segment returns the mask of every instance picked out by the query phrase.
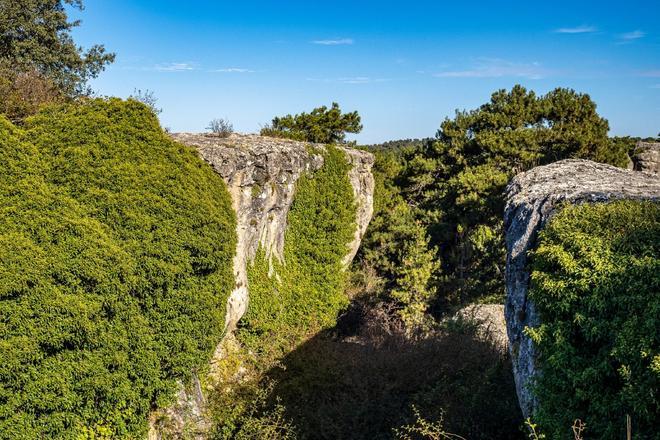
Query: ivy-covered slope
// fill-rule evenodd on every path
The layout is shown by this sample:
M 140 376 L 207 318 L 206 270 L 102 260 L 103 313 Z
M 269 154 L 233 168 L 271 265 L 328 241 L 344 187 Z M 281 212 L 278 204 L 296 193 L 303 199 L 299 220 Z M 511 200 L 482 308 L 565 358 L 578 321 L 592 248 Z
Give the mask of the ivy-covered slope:
M 630 414 L 634 428 L 634 439 L 653 439 L 660 431 L 660 318 L 660 204 L 654 202 L 620 201 L 606 204 L 568 206 L 557 214 L 540 234 L 539 245 L 533 256 L 530 297 L 536 303 L 542 324 L 528 332 L 540 352 L 541 372 L 533 389 L 539 400 L 539 407 L 535 417 L 550 438 L 569 438 L 572 421 L 579 418 L 586 423 L 585 437 L 616 440 L 625 437 L 625 417 Z
M 223 328 L 225 302 L 233 284 L 231 261 L 235 247 L 235 220 L 224 182 L 189 148 L 173 142 L 163 133 L 154 115 L 141 103 L 112 99 L 90 101 L 84 105 L 51 107 L 30 119 L 22 130 L 4 120 L 0 120 L 0 359 L 0 438 L 83 438 L 96 436 L 140 438 L 146 434 L 148 412 L 156 405 L 166 403 L 177 383 L 208 360 Z

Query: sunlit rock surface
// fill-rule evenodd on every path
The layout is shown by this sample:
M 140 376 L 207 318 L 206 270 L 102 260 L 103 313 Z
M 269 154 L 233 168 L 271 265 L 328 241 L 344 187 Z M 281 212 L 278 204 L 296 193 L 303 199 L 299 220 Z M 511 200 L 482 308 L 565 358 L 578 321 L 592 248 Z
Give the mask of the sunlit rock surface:
M 632 158 L 633 165 L 635 170 L 656 173 L 660 173 L 660 142 L 638 142 Z
M 305 173 L 320 169 L 324 162 L 321 152 L 327 148 L 323 145 L 255 135 L 233 134 L 224 138 L 208 134 L 178 133 L 170 135 L 177 141 L 196 148 L 200 155 L 226 182 L 237 217 L 237 247 L 233 263 L 235 282 L 234 288 L 228 300 L 224 331 L 230 337 L 218 345 L 211 362 L 210 375 L 214 375 L 214 367 L 224 355 L 227 340 L 231 340 L 231 333 L 247 309 L 249 298 L 249 287 L 247 277 L 247 266 L 254 258 L 258 249 L 262 248 L 269 259 L 276 258 L 282 261 L 288 213 L 294 199 L 297 180 Z M 204 414 L 205 400 L 199 381 L 196 376 L 187 390 L 182 386 L 175 405 L 161 411 L 152 418 L 149 439 L 174 438 L 194 438 L 205 438 L 210 425 Z M 373 205 L 374 179 L 371 170 L 375 159 L 371 153 L 340 146 L 352 166 L 348 175 L 357 204 L 355 236 L 343 261 L 347 267 L 357 252 L 362 238 L 372 217 Z

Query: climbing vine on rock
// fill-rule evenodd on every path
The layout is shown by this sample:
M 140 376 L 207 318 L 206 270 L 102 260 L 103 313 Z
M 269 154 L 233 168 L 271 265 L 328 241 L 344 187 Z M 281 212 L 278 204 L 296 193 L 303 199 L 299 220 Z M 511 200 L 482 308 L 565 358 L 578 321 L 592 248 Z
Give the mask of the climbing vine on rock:
M 302 176 L 297 182 L 296 193 L 287 220 L 288 224 L 285 238 L 283 262 L 273 258 L 273 269 L 269 276 L 269 263 L 264 252 L 259 251 L 248 272 L 249 277 L 250 303 L 243 327 L 240 332 L 244 340 L 267 338 L 271 342 L 276 339 L 284 341 L 302 337 L 313 331 L 333 325 L 338 312 L 349 302 L 344 292 L 346 276 L 342 263 L 355 232 L 356 203 L 348 176 L 350 165 L 342 150 L 329 145 L 324 152 L 324 166 L 314 173 Z

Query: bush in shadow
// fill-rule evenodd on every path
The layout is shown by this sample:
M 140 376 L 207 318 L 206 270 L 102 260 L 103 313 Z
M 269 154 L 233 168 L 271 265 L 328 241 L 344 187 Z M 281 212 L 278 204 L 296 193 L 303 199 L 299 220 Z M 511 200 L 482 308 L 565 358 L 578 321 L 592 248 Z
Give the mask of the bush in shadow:
M 289 354 L 266 374 L 267 380 L 276 384 L 269 396 L 272 405 L 281 404 L 285 409 L 285 416 L 296 428 L 300 438 L 327 439 L 370 439 L 393 438 L 395 429 L 413 423 L 420 415 L 431 422 L 443 420 L 445 430 L 472 439 L 509 439 L 522 438 L 520 427 L 522 422 L 516 400 L 509 361 L 499 347 L 487 338 L 477 336 L 473 326 L 437 330 L 423 337 L 407 338 L 403 325 L 387 304 L 361 306 L 358 300 L 340 319 L 336 328 L 320 333 Z

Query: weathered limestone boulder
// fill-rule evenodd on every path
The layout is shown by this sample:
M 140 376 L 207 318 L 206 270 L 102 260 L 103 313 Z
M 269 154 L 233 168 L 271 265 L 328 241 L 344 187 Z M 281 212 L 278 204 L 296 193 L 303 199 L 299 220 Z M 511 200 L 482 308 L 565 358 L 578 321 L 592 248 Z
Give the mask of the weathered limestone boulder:
M 481 337 L 493 343 L 502 353 L 506 352 L 508 344 L 506 325 L 504 314 L 504 306 L 500 304 L 471 304 L 459 310 L 453 318 L 464 319 L 477 324 L 477 336 Z
M 525 328 L 539 325 L 540 319 L 533 303 L 528 297 L 530 275 L 527 259 L 528 251 L 535 248 L 538 234 L 559 206 L 564 203 L 572 204 L 606 202 L 619 199 L 660 200 L 660 176 L 656 174 L 626 170 L 585 160 L 564 160 L 548 165 L 538 167 L 516 176 L 507 187 L 504 220 L 507 252 L 506 279 L 507 297 L 505 307 L 505 313 L 510 352 L 512 360 L 517 394 L 524 417 L 531 416 L 536 406 L 536 401 L 527 386 L 539 371 L 536 364 L 537 352 L 532 342 L 524 333 Z
M 200 155 L 225 180 L 232 199 L 232 205 L 237 217 L 237 247 L 233 263 L 235 284 L 228 300 L 225 322 L 225 332 L 228 337 L 218 345 L 211 362 L 210 375 L 213 376 L 218 361 L 222 359 L 232 332 L 247 309 L 249 298 L 247 271 L 248 263 L 254 259 L 259 248 L 264 250 L 268 258 L 283 258 L 285 234 L 287 225 L 287 215 L 294 199 L 296 182 L 305 173 L 320 169 L 324 162 L 322 154 L 317 153 L 327 148 L 323 145 L 253 135 L 233 134 L 225 138 L 209 134 L 178 133 L 171 135 L 175 140 L 196 148 Z M 195 376 L 190 390 L 181 388 L 175 405 L 159 412 L 152 417 L 149 439 L 180 438 L 185 430 L 187 438 L 205 438 L 209 425 L 204 415 L 205 399 L 198 380 Z M 348 174 L 357 205 L 355 236 L 343 261 L 346 268 L 355 256 L 373 213 L 374 180 L 371 171 L 374 161 L 373 155 L 367 152 L 341 146 L 352 166 Z
M 660 173 L 660 142 L 643 142 L 638 142 L 634 153 L 632 159 L 634 169 L 638 171 L 643 171 L 655 173 Z

